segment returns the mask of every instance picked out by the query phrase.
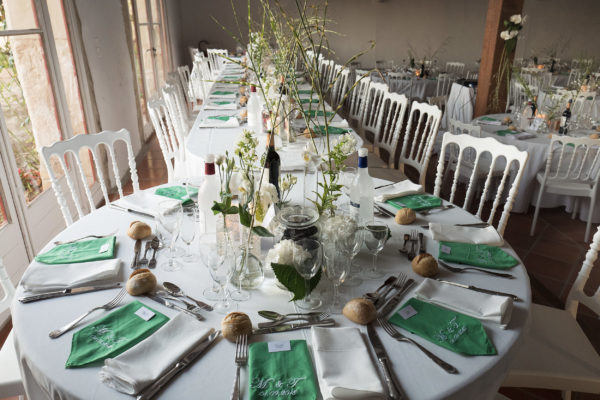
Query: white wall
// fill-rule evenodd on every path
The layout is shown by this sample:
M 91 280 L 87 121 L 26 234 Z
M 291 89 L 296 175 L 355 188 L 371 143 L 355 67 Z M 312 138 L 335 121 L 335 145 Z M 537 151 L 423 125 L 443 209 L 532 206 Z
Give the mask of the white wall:
M 165 5 L 167 20 L 168 33 L 171 44 L 170 43 L 172 63 L 175 68 L 184 63 L 184 52 L 187 50 L 182 46 L 181 29 L 180 30 L 181 22 L 181 10 L 179 6 L 179 0 L 166 0 Z
M 419 1 L 397 0 L 330 0 L 328 16 L 336 22 L 329 27 L 342 36 L 329 35 L 331 46 L 336 52 L 338 61 L 344 61 L 360 50 L 369 47 L 368 40 L 376 40 L 376 48 L 360 60 L 367 66 L 373 66 L 378 59 L 392 59 L 398 62 L 407 59 L 409 46 L 413 47 L 419 55 L 430 54 L 445 42 L 437 56 L 441 61 L 454 60 L 474 64 L 480 57 L 488 0 L 423 0 Z M 570 45 L 561 58 L 570 58 L 585 54 L 600 58 L 600 47 L 595 43 L 600 34 L 600 24 L 597 19 L 600 14 L 600 0 L 595 0 L 525 0 L 524 13 L 528 15 L 528 20 L 517 50 L 517 55 L 527 57 L 538 51 L 542 57 L 541 50 L 561 37 L 571 38 Z M 211 15 L 229 28 L 235 28 L 229 1 L 197 0 L 179 0 L 181 20 L 180 28 L 183 46 L 194 46 L 202 39 L 209 40 L 211 47 L 234 48 L 235 42 L 212 20 Z M 246 0 L 233 0 L 239 13 L 243 18 L 246 13 Z

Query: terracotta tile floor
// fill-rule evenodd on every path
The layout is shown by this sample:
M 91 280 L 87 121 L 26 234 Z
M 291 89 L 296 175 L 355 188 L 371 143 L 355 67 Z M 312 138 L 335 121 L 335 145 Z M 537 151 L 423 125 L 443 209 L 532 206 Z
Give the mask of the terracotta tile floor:
M 585 223 L 571 218 L 562 208 L 541 210 L 535 236 L 528 236 L 533 214 L 533 208 L 526 214 L 512 214 L 505 233 L 506 240 L 511 244 L 525 264 L 532 284 L 533 302 L 556 307 L 563 307 L 568 292 L 581 266 L 589 245 L 583 242 Z M 167 174 L 162 154 L 155 136 L 144 147 L 143 152 L 137 161 L 140 186 L 143 189 L 167 182 Z M 514 400 L 523 400 L 562 399 L 559 391 L 514 388 L 503 388 L 500 392 Z M 582 306 L 578 319 L 584 330 L 600 354 L 600 320 Z M 400 174 L 397 170 L 380 167 L 382 164 L 376 154 L 370 153 L 370 173 L 374 177 L 393 180 L 397 180 Z M 596 268 L 589 281 L 586 289 L 590 295 L 597 288 L 600 281 L 600 268 Z M 435 158 L 430 164 L 427 189 L 431 193 L 434 174 L 434 166 L 438 163 Z M 573 399 L 585 400 L 600 399 L 597 395 L 574 393 Z M 124 187 L 125 194 L 132 193 L 131 182 Z M 356 165 L 356 158 L 348 160 L 350 165 Z M 5 339 L 0 335 L 0 343 Z

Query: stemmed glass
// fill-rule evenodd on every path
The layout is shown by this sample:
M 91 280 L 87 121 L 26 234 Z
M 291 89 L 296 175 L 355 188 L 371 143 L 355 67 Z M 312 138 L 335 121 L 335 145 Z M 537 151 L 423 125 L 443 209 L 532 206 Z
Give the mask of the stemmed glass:
M 191 251 L 191 245 L 195 239 L 198 228 L 198 209 L 194 206 L 189 207 L 185 207 L 183 210 L 183 216 L 181 224 L 180 235 L 181 240 L 185 243 L 185 254 L 180 258 L 185 262 L 191 262 L 195 261 L 195 255 Z
M 363 281 L 354 273 L 359 272 L 356 267 L 356 265 L 353 261 L 356 256 L 360 251 L 362 247 L 364 240 L 364 234 L 363 229 L 359 228 L 352 234 L 343 238 L 340 242 L 341 250 L 347 258 L 349 263 L 349 276 L 347 280 L 346 284 L 350 286 L 355 286 L 360 285 Z
M 187 195 L 194 203 L 197 207 L 198 199 L 198 192 L 204 181 L 204 178 L 200 176 L 192 176 L 186 178 L 183 182 L 183 186 L 185 187 Z
M 326 275 L 329 280 L 332 281 L 333 287 L 333 294 L 330 312 L 337 314 L 341 313 L 339 290 L 339 286 L 343 283 L 348 275 L 349 269 L 348 257 L 343 252 L 339 252 L 335 242 L 324 245 L 323 253 L 326 261 L 325 270 Z
M 222 314 L 226 314 L 231 309 L 231 305 L 228 301 L 228 293 L 226 289 L 227 282 L 229 281 L 234 271 L 235 258 L 230 248 L 225 248 L 219 254 L 217 243 L 213 242 L 214 243 L 204 243 L 203 257 L 206 264 L 209 268 L 210 273 L 213 280 L 218 285 L 221 296 L 219 300 L 214 306 L 215 311 Z
M 322 262 L 322 249 L 320 243 L 313 239 L 304 238 L 296 242 L 293 252 L 294 263 L 297 271 L 305 280 L 305 295 L 304 299 L 296 302 L 299 308 L 306 310 L 313 310 L 321 306 L 321 300 L 311 298 L 310 293 L 310 279 L 315 276 Z
M 364 273 L 366 277 L 372 279 L 378 279 L 382 277 L 384 273 L 377 271 L 376 264 L 378 254 L 382 251 L 389 237 L 389 227 L 386 225 L 368 225 L 364 227 L 364 241 L 368 249 L 372 255 L 372 268 Z
M 210 273 L 215 258 L 217 254 L 217 250 L 216 237 L 214 232 L 210 233 L 202 232 L 199 237 L 199 243 L 200 259 Z M 204 288 L 203 295 L 206 299 L 215 301 L 221 299 L 220 290 L 220 286 L 213 279 L 213 286 Z
M 161 264 L 161 267 L 166 271 L 176 271 L 182 268 L 181 263 L 174 259 L 174 253 L 175 243 L 179 233 L 183 215 L 181 202 L 177 200 L 167 200 L 159 202 L 158 206 L 158 216 L 159 228 L 163 237 L 167 238 L 170 241 L 169 246 L 169 260 Z

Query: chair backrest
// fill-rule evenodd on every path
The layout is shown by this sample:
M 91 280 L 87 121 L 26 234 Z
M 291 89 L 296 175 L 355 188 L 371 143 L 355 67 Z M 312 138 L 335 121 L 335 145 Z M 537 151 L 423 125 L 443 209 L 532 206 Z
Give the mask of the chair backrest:
M 154 126 L 158 141 L 167 167 L 168 177 L 168 182 L 173 182 L 175 178 L 173 164 L 176 160 L 180 160 L 186 155 L 183 154 L 183 146 L 179 146 L 183 141 L 183 137 L 179 136 L 174 126 L 173 118 L 163 99 L 154 99 L 148 102 L 148 109 L 153 126 Z
M 429 104 L 437 107 L 441 110 L 442 114 L 440 124 L 440 128 L 445 129 L 447 126 L 448 117 L 447 114 L 447 107 L 448 95 L 443 95 L 445 96 L 440 96 L 430 97 L 427 99 Z
M 192 85 L 190 85 L 190 71 L 187 65 L 177 66 L 177 72 L 179 79 L 180 84 L 183 89 L 184 94 L 187 102 L 192 105 L 195 103 L 196 96 Z
M 362 114 L 360 121 L 360 124 L 363 130 L 368 130 L 374 133 L 376 139 L 379 135 L 379 132 L 382 121 L 378 118 L 382 109 L 381 105 L 382 105 L 384 94 L 388 92 L 387 85 L 383 83 L 371 83 L 367 93 Z
M 353 119 L 360 120 L 364 103 L 368 92 L 368 89 L 371 84 L 371 78 L 367 77 L 361 78 L 360 80 L 361 75 L 357 75 L 357 80 L 356 85 L 352 92 L 350 104 L 349 114 L 349 118 Z
M 587 307 L 598 315 L 600 315 L 600 286 L 598 287 L 593 295 L 589 296 L 584 292 L 584 288 L 595 264 L 597 264 L 598 252 L 600 249 L 600 225 L 597 231 L 593 237 L 590 247 L 586 254 L 583 264 L 568 294 L 566 302 L 566 310 L 571 314 L 573 318 L 577 318 L 577 311 L 579 303 L 583 303 Z
M 581 116 L 592 113 L 593 112 L 596 99 L 596 92 L 580 92 L 574 100 L 573 104 L 571 108 L 572 114 L 576 120 L 579 120 Z
M 335 63 L 333 60 L 325 60 L 325 59 L 320 62 L 320 66 L 321 88 L 325 93 L 327 91 L 329 86 L 333 80 Z
M 478 72 L 467 71 L 466 75 L 466 79 L 469 80 L 477 80 L 478 78 Z
M 459 76 L 463 74 L 465 68 L 465 64 L 461 62 L 448 62 L 446 63 L 446 67 L 445 69 L 448 74 L 452 74 L 456 76 Z
M 520 82 L 511 81 L 510 88 L 510 100 L 507 104 L 507 110 L 510 103 L 514 108 L 519 109 L 528 99 L 528 97 L 524 87 Z M 532 85 L 528 85 L 530 90 L 534 94 L 538 94 L 538 87 Z
M 113 172 L 119 196 L 123 197 L 121 178 L 114 151 L 115 142 L 121 140 L 126 144 L 130 173 L 134 192 L 139 191 L 139 183 L 133 150 L 129 131 L 122 129 L 118 131 L 105 131 L 95 134 L 81 134 L 67 140 L 56 142 L 50 146 L 45 146 L 40 149 L 50 177 L 53 189 L 67 225 L 73 224 L 73 219 L 57 179 L 51 166 L 50 160 L 52 155 L 56 156 L 65 174 L 66 180 L 80 219 L 84 214 L 77 190 L 72 180 L 65 162 L 66 153 L 72 153 L 83 185 L 91 211 L 96 209 L 90 189 L 86 182 L 85 174 L 82 167 L 79 149 L 88 148 L 92 155 L 97 179 L 100 183 L 106 205 L 110 203 L 102 169 L 97 151 L 100 144 L 104 144 L 108 150 L 112 164 Z
M 436 135 L 438 131 L 441 118 L 441 110 L 435 106 L 424 103 L 413 101 L 411 107 L 409 118 L 406 126 L 403 145 L 400 157 L 401 168 L 403 169 L 405 165 L 409 165 L 414 168 L 419 172 L 419 184 L 424 186 L 427 169 L 431 156 Z
M 452 84 L 455 80 L 451 75 L 447 74 L 441 74 L 437 76 L 436 96 L 446 96 L 450 93 L 450 89 Z
M 397 150 L 408 106 L 408 100 L 406 96 L 401 94 L 392 93 L 385 91 L 379 115 L 381 129 L 379 134 L 375 139 L 375 144 L 381 149 L 385 150 L 388 154 L 388 165 L 394 165 Z
M 572 84 L 577 84 L 580 80 L 581 75 L 581 71 L 578 69 L 572 68 L 569 74 L 569 75 L 567 83 L 567 86 L 570 86 Z
M 587 183 L 592 187 L 598 184 L 600 176 L 600 139 L 591 139 L 587 137 L 576 137 L 553 135 L 551 140 L 542 183 L 543 187 L 548 182 L 555 181 L 565 183 L 572 181 L 580 183 Z
M 189 131 L 189 126 L 188 122 L 189 118 L 188 110 L 185 101 L 182 88 L 174 81 L 169 78 L 162 90 L 163 98 L 173 120 L 174 126 L 179 136 L 186 137 Z
M 2 288 L 4 293 L 4 297 L 0 299 L 0 314 L 5 311 L 9 309 L 10 306 L 15 293 L 15 288 L 11 281 L 5 268 L 2 260 L 0 257 L 0 285 Z
M 225 57 L 228 57 L 228 50 L 224 49 L 207 49 L 208 60 L 212 75 L 213 79 L 215 79 L 218 77 L 224 66 L 226 59 Z
M 447 132 L 443 135 L 442 147 L 438 162 L 434 192 L 435 197 L 440 195 L 446 156 L 450 146 L 458 146 L 458 156 L 449 201 L 453 203 L 456 194 L 456 190 L 464 158 L 468 152 L 467 150 L 475 152 L 475 159 L 473 163 L 476 167 L 472 169 L 464 202 L 462 207 L 468 209 L 474 193 L 477 174 L 480 174 L 482 170 L 480 161 L 483 154 L 489 154 L 491 161 L 476 215 L 481 218 L 484 204 L 488 193 L 492 188 L 492 178 L 500 159 L 505 159 L 506 164 L 499 184 L 495 187 L 496 193 L 487 222 L 491 225 L 504 194 L 504 189 L 509 183 L 510 187 L 504 204 L 503 211 L 496 228 L 499 234 L 503 235 L 511 210 L 513 206 L 528 157 L 528 152 L 520 151 L 514 146 L 500 143 L 492 137 L 480 138 L 464 134 L 454 134 Z M 515 176 L 510 184 L 511 175 Z
M 336 65 L 334 69 L 335 80 L 334 83 L 331 100 L 333 107 L 336 107 L 345 102 L 346 100 L 345 96 L 347 95 L 349 87 L 349 82 L 350 70 L 340 65 Z

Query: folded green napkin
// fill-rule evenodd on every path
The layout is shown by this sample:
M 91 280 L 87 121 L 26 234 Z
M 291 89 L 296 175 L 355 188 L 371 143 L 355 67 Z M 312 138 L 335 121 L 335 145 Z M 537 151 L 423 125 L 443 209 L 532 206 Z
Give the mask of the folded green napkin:
M 419 211 L 441 206 L 443 201 L 437 197 L 425 194 L 414 194 L 412 195 L 402 196 L 388 200 L 387 203 L 399 209 L 406 208 L 410 208 L 416 211 Z
M 232 95 L 236 93 L 232 91 L 231 91 L 215 91 L 210 94 L 212 95 Z
M 225 105 L 234 104 L 234 102 L 232 101 L 213 101 L 214 104 L 219 105 Z
M 192 203 L 192 201 L 189 196 L 185 187 L 179 186 L 173 186 L 171 187 L 165 187 L 156 189 L 155 194 L 158 195 L 178 200 L 182 201 L 182 205 L 186 205 Z M 193 194 L 197 193 L 198 189 L 194 188 L 189 189 Z
M 306 98 L 304 99 L 300 99 L 301 104 L 306 104 L 311 103 L 315 104 L 319 103 L 319 99 L 313 98 L 315 99 L 310 99 Z
M 343 128 L 331 126 L 328 126 L 328 130 L 329 134 L 344 134 L 352 131 L 348 128 Z M 319 126 L 315 126 L 314 131 L 321 134 L 321 135 L 325 135 L 326 133 L 325 126 L 317 125 Z
M 296 399 L 309 400 L 316 399 L 318 394 L 315 373 L 305 340 L 291 340 L 283 342 L 271 342 L 271 350 L 285 350 L 270 352 L 269 343 L 265 342 L 253 343 L 249 345 L 249 358 L 248 362 L 249 378 L 249 400 L 259 399 L 278 400 L 287 400 Z M 290 349 L 286 351 L 288 342 Z
M 499 247 L 482 244 L 476 244 L 453 242 L 440 241 L 439 255 L 439 259 L 446 261 L 493 269 L 506 269 L 514 267 L 519 263 L 517 259 L 507 253 Z
M 388 321 L 431 342 L 457 353 L 472 355 L 494 355 L 498 353 L 493 344 L 489 339 L 481 323 L 478 319 L 419 300 L 411 297 Z M 402 315 L 409 317 L 405 319 Z
M 325 113 L 321 110 L 306 110 L 302 112 L 305 113 L 303 114 L 310 116 L 308 117 L 322 116 L 326 115 L 324 116 L 330 117 L 334 115 L 336 113 L 329 111 L 325 112 Z
M 230 116 L 226 116 L 220 115 L 222 116 L 209 116 L 208 119 L 218 120 L 223 121 L 227 121 L 232 117 Z
M 314 93 L 314 90 L 305 89 L 303 90 L 298 90 L 298 94 L 309 94 Z
M 66 363 L 66 368 L 70 368 L 83 366 L 119 355 L 151 335 L 170 319 L 138 301 L 134 301 L 121 307 L 75 333 L 72 339 L 71 353 Z M 135 312 L 146 316 L 154 314 L 150 319 L 146 320 Z M 141 308 L 145 308 L 146 313 L 138 312 Z
M 69 264 L 86 262 L 110 259 L 114 258 L 114 250 L 116 238 L 114 235 L 109 237 L 76 242 L 67 244 L 59 245 L 44 253 L 38 254 L 35 258 L 36 261 L 46 264 Z
M 226 76 L 222 79 L 229 80 L 236 80 L 241 78 L 241 76 Z
M 495 133 L 499 136 L 504 136 L 508 134 L 516 134 L 520 132 L 508 129 L 503 129 L 505 130 L 497 130 Z
M 481 119 L 479 120 L 490 121 L 497 121 L 497 119 L 485 116 L 482 117 L 478 119 Z

